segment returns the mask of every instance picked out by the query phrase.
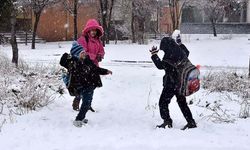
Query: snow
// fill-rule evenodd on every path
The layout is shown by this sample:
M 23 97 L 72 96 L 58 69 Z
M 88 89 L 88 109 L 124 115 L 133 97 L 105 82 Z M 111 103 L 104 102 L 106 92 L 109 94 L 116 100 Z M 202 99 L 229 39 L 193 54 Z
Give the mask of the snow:
M 236 119 L 235 123 L 215 123 L 202 117 L 211 113 L 208 110 L 193 104 L 190 108 L 199 128 L 184 131 L 180 130 L 186 123 L 174 98 L 170 105 L 170 114 L 173 120 L 173 129 L 155 129 L 156 125 L 162 123 L 159 113 L 158 104 L 159 97 L 162 89 L 162 77 L 164 72 L 156 69 L 151 62 L 149 50 L 153 45 L 159 45 L 159 41 L 153 41 L 146 45 L 129 44 L 107 45 L 105 48 L 106 53 L 104 61 L 99 65 L 113 71 L 113 76 L 102 76 L 103 87 L 96 89 L 92 105 L 97 111 L 96 113 L 88 112 L 87 116 L 89 123 L 85 126 L 81 128 L 76 128 L 71 124 L 78 112 L 73 111 L 71 106 L 73 98 L 66 94 L 59 96 L 53 103 L 42 109 L 22 116 L 15 116 L 12 121 L 8 120 L 0 133 L 1 150 L 76 150 L 80 149 L 109 150 L 117 149 L 122 150 L 135 150 L 139 149 L 150 150 L 158 150 L 165 149 L 178 150 L 182 149 L 189 150 L 233 150 L 237 149 L 244 150 L 249 150 L 250 119 Z M 208 38 L 202 38 L 198 39 L 190 37 L 183 40 L 190 51 L 190 59 L 195 64 L 199 64 L 202 66 L 201 71 L 204 75 L 208 70 L 208 66 L 219 69 L 235 68 L 243 71 L 247 71 L 250 53 L 250 42 L 247 37 L 237 37 L 227 40 Z M 24 60 L 33 65 L 41 64 L 57 67 L 61 54 L 70 50 L 71 42 L 54 42 L 56 43 L 37 44 L 37 49 L 31 51 L 30 46 L 20 45 L 19 47 L 20 57 Z M 187 102 L 201 100 L 201 102 L 210 101 L 221 100 L 224 95 L 221 93 L 207 94 L 202 88 L 199 92 L 187 98 Z M 11 58 L 11 46 L 0 46 L 0 53 L 4 53 Z M 233 105 L 228 104 L 236 117 L 240 108 Z M 116 62 L 115 60 L 130 61 L 138 61 L 139 63 Z M 162 52 L 158 55 L 162 56 Z

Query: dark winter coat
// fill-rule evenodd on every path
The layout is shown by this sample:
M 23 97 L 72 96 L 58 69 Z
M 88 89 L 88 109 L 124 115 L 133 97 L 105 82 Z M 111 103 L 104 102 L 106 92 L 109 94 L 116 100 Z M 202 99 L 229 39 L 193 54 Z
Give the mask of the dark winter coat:
M 189 51 L 184 44 L 181 44 L 180 47 L 185 53 L 188 58 L 189 55 Z
M 92 87 L 101 87 L 102 85 L 100 75 L 104 75 L 108 74 L 108 71 L 109 70 L 98 67 L 92 62 L 88 56 L 83 60 L 79 60 L 77 57 L 73 57 L 70 55 L 66 53 L 64 53 L 60 61 L 61 66 L 67 68 L 71 75 L 70 83 L 71 85 L 70 86 L 76 89 Z
M 162 50 L 164 51 L 164 55 L 162 60 L 157 56 L 159 55 L 152 55 L 152 57 L 151 57 L 154 63 L 158 69 L 163 69 L 165 70 L 165 74 L 163 78 L 163 86 L 167 88 L 177 88 L 179 84 L 177 71 L 175 67 L 173 67 L 179 64 L 185 59 L 187 59 L 187 57 L 189 54 L 189 52 L 185 46 L 179 46 L 172 38 L 168 37 L 164 37 L 161 41 L 160 46 L 160 50 Z

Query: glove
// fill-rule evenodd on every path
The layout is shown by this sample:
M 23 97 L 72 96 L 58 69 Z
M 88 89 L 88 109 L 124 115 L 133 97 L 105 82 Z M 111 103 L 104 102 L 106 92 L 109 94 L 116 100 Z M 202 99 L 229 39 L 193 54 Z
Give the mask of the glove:
M 151 49 L 152 50 L 148 50 L 150 51 L 152 55 L 155 55 L 160 51 L 157 49 L 158 48 L 153 46 Z
M 96 59 L 97 59 L 98 62 L 101 62 L 103 58 L 101 55 L 97 55 Z
M 113 72 L 109 70 L 108 71 L 107 73 L 111 75 L 112 75 Z
M 182 44 L 181 39 L 181 37 L 179 33 L 178 36 L 176 38 L 176 42 L 179 46 L 180 45 Z

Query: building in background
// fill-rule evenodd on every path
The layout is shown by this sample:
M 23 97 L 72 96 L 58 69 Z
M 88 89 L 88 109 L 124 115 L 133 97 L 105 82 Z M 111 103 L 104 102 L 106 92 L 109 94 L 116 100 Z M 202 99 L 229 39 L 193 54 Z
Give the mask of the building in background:
M 43 11 L 39 22 L 37 33 L 38 37 L 45 39 L 47 41 L 64 41 L 71 40 L 73 39 L 74 29 L 73 15 L 68 12 L 64 7 L 63 3 L 59 3 L 55 5 L 48 8 Z M 98 18 L 98 10 L 97 5 L 95 0 L 80 0 L 78 6 L 78 20 L 77 22 L 78 36 L 80 36 L 82 32 L 82 30 L 88 19 L 93 18 Z M 33 24 L 34 22 L 34 16 L 33 18 Z
M 232 3 L 224 8 L 224 14 L 220 16 L 216 23 L 216 29 L 219 35 L 220 34 L 250 34 L 250 0 L 246 0 L 245 2 L 241 2 L 241 3 L 237 1 L 234 3 Z M 184 8 L 182 16 L 182 23 L 180 28 L 182 32 L 182 33 L 191 34 L 210 34 L 214 31 L 212 31 L 211 23 L 206 13 L 202 10 L 194 6 L 192 7 L 188 7 Z

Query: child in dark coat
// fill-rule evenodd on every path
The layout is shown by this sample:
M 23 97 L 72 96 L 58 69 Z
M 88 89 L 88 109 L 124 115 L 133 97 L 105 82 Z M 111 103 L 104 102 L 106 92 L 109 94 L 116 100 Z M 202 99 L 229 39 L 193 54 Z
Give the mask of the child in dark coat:
M 67 87 L 71 88 L 71 93 L 76 96 L 81 98 L 82 100 L 82 104 L 80 110 L 73 123 L 76 127 L 80 127 L 84 124 L 84 120 L 87 112 L 91 106 L 91 104 L 93 97 L 94 91 L 96 87 L 101 87 L 102 85 L 100 75 L 106 75 L 111 74 L 113 73 L 109 70 L 98 67 L 91 61 L 89 57 L 85 52 L 82 46 L 77 43 L 73 43 L 72 49 L 71 50 L 71 54 L 64 53 L 60 61 L 60 63 L 63 67 L 67 68 L 70 73 L 71 73 L 69 86 Z
M 95 65 L 99 66 L 99 62 L 101 62 L 104 57 L 105 52 L 104 51 L 103 45 L 101 41 L 101 37 L 102 37 L 104 33 L 103 29 L 95 19 L 89 19 L 86 24 L 82 32 L 82 34 L 80 38 L 77 41 L 85 50 L 90 59 L 92 60 Z M 79 110 L 80 97 L 75 97 L 72 104 L 73 110 Z M 91 106 L 90 110 L 93 112 L 94 112 L 94 110 Z
M 187 59 L 189 52 L 184 45 L 178 45 L 175 40 L 170 37 L 164 37 L 161 41 L 160 45 L 160 49 L 164 51 L 164 56 L 162 60 L 158 57 L 157 53 L 158 53 L 157 47 L 153 47 L 150 51 L 152 55 L 152 59 L 157 68 L 160 69 L 165 70 L 165 74 L 163 78 L 163 89 L 160 97 L 159 104 L 161 118 L 163 119 L 163 123 L 162 124 L 157 126 L 159 128 L 164 128 L 167 126 L 168 128 L 172 128 L 172 120 L 169 113 L 169 109 L 168 107 L 170 102 L 174 95 L 175 96 L 177 97 L 177 102 L 180 108 L 182 113 L 187 121 L 187 125 L 185 125 L 183 129 L 190 128 L 195 128 L 196 124 L 192 116 L 192 114 L 187 104 L 185 96 L 178 93 L 178 88 L 180 84 L 180 82 L 178 78 L 178 71 L 176 67 L 173 66 L 176 66 L 182 62 L 182 60 Z

